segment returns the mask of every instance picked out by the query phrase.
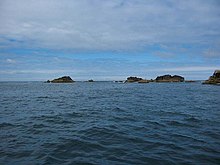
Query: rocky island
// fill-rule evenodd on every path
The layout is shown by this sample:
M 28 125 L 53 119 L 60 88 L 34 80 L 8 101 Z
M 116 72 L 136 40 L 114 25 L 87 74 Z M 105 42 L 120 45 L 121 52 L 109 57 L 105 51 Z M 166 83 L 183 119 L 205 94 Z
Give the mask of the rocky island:
M 220 85 L 220 70 L 215 70 L 215 71 L 212 76 L 208 77 L 210 78 L 204 82 L 203 83 L 203 84 L 207 84 Z
M 50 81 L 50 80 L 45 81 L 48 83 L 72 83 L 76 81 L 72 80 L 70 76 L 65 76 L 58 78 Z
M 162 76 L 158 76 L 155 80 L 155 82 L 184 82 L 184 77 L 177 75 L 172 76 L 170 75 L 164 75 Z
M 134 77 L 130 76 L 130 78 L 129 76 L 125 82 L 127 83 L 128 81 L 128 83 L 137 82 L 141 80 L 143 80 L 143 79 L 138 77 Z
M 133 77 L 131 76 L 130 78 L 129 76 L 125 82 L 126 83 L 131 83 L 135 82 L 142 83 L 149 83 L 149 81 L 147 80 L 145 80 L 141 78 L 137 77 Z
M 183 82 L 185 81 L 184 77 L 177 75 L 172 76 L 168 74 L 169 75 L 158 76 L 154 81 L 153 79 L 149 80 L 144 79 L 137 77 L 131 77 L 133 76 L 126 78 L 128 79 L 124 82 L 126 83 L 134 83 L 132 82 L 142 83 L 157 82 Z

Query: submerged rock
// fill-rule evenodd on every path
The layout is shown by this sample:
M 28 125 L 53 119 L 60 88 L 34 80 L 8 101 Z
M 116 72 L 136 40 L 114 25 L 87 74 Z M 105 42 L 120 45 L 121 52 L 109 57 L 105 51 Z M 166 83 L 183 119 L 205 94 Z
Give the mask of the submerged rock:
M 159 76 L 155 79 L 157 83 L 158 82 L 184 82 L 184 77 L 177 75 L 172 76 L 170 75 L 162 75 L 164 76 Z
M 215 70 L 215 71 L 212 76 L 208 77 L 210 78 L 204 82 L 203 83 L 203 84 L 207 84 L 220 85 L 220 70 Z
M 67 76 L 63 76 L 63 77 L 55 79 L 51 81 L 48 80 L 47 82 L 50 81 L 48 82 L 55 83 L 71 83 L 76 82 L 70 78 L 72 77 Z

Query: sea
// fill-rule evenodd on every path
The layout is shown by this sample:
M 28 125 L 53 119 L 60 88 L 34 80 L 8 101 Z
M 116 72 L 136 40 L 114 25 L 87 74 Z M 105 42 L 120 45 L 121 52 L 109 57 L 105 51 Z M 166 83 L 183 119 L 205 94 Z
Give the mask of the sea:
M 178 165 L 220 165 L 220 86 L 210 85 L 202 85 L 201 82 L 189 83 L 149 83 L 145 84 L 133 83 L 97 82 L 79 82 L 64 84 L 57 84 L 38 82 L 0 82 L 0 165 L 7 165 L 76 165 L 80 164 L 97 165 L 167 165 L 171 164 Z

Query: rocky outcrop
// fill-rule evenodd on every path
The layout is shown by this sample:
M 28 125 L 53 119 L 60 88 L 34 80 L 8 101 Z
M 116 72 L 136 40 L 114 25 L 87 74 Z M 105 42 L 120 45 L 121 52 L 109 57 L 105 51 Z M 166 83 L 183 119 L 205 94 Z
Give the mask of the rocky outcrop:
M 212 76 L 208 77 L 210 78 L 204 82 L 203 83 L 203 84 L 207 84 L 220 85 L 220 70 L 215 70 L 215 71 Z
M 138 81 L 138 83 L 149 83 L 151 81 L 147 80 L 143 80 L 145 79 Z
M 140 83 L 149 83 L 150 81 L 151 80 L 147 80 L 137 77 L 128 77 L 126 81 L 124 82 L 127 83 L 131 83 L 135 82 Z
M 47 83 L 71 83 L 76 82 L 70 78 L 72 77 L 66 76 L 64 76 L 53 80 L 52 81 L 48 80 Z
M 173 76 L 169 75 L 162 75 L 164 76 L 159 76 L 154 80 L 157 82 L 184 82 L 184 77 L 176 75 Z
M 136 82 L 143 80 L 142 78 L 134 77 L 128 77 L 126 81 L 125 82 L 125 83 L 129 83 Z

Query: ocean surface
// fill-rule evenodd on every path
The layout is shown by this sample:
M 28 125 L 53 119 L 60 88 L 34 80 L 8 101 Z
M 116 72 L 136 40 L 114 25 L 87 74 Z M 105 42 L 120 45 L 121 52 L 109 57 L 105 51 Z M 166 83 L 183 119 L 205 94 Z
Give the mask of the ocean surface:
M 110 82 L 96 82 L 92 83 L 84 82 L 78 82 L 71 84 L 53 84 L 38 82 L 0 82 L 0 165 L 47 165 L 62 164 L 66 165 L 77 164 L 121 165 L 146 164 L 178 164 L 205 165 L 220 164 L 220 86 L 202 85 L 201 82 L 191 83 L 155 83 L 143 84 L 131 83 L 127 84 Z

